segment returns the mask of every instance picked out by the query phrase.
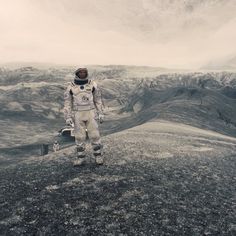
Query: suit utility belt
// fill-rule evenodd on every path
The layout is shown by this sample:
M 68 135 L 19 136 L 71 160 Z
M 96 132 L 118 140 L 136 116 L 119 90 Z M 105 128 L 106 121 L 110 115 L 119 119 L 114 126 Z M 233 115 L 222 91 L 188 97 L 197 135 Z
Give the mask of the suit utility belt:
M 94 105 L 77 105 L 76 107 L 72 109 L 73 112 L 80 111 L 92 110 L 96 108 L 95 107 Z

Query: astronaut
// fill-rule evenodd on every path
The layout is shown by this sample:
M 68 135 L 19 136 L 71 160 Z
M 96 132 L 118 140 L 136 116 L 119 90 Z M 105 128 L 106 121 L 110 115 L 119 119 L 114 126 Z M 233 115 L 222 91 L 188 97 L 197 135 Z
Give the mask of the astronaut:
M 102 103 L 101 92 L 95 81 L 88 76 L 88 72 L 87 68 L 80 68 L 75 71 L 75 76 L 74 81 L 69 84 L 64 94 L 64 116 L 67 125 L 74 127 L 75 142 L 76 146 L 77 156 L 76 160 L 74 162 L 74 166 L 82 165 L 85 161 L 85 149 L 86 131 L 91 142 L 94 157 L 97 164 L 102 165 L 104 161 L 102 150 L 103 146 L 101 142 L 101 139 L 97 119 L 101 124 L 104 119 L 104 115 Z

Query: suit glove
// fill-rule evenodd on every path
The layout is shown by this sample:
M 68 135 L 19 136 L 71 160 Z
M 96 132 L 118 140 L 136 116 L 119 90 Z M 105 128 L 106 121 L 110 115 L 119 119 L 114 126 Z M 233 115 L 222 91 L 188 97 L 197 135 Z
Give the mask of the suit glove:
M 98 115 L 98 119 L 100 123 L 103 123 L 104 119 L 104 114 L 99 113 Z
M 68 126 L 74 127 L 74 123 L 72 119 L 73 118 L 69 118 L 67 119 L 66 120 L 66 125 L 70 125 Z

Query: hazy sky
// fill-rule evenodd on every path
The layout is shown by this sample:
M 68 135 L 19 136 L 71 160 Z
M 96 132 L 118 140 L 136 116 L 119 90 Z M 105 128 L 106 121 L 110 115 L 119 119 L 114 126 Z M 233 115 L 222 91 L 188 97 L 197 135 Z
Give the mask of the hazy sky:
M 66 64 L 120 64 L 143 65 L 182 68 L 196 68 L 210 61 L 229 57 L 236 56 L 236 0 L 0 0 L 0 62 L 24 61 L 43 62 Z

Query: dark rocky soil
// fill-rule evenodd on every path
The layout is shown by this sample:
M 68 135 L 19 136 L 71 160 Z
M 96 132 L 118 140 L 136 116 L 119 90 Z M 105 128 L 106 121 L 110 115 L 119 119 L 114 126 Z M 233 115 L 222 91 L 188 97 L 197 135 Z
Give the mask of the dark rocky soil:
M 42 157 L 36 157 L 5 167 L 0 167 L 0 235 L 7 235 L 232 235 L 236 235 L 236 139 L 214 133 L 176 124 L 150 122 L 150 123 L 103 137 L 104 151 L 106 162 L 104 166 L 96 166 L 93 161 L 89 144 L 87 163 L 83 166 L 74 168 L 72 162 L 74 151 L 73 147 Z

